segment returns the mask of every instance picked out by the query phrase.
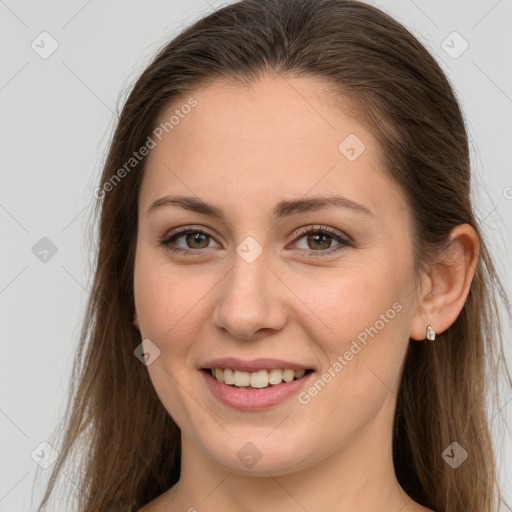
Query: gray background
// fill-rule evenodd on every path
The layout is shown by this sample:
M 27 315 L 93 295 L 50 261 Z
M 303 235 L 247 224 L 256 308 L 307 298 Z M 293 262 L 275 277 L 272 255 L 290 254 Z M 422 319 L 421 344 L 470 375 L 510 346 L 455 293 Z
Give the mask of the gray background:
M 163 1 L 90 0 L 23 2 L 16 0 L 0 0 L 0 124 L 1 156 L 0 221 L 1 225 L 0 304 L 3 336 L 0 363 L 0 510 L 13 512 L 35 510 L 31 495 L 35 476 L 44 481 L 51 469 L 41 469 L 31 457 L 49 462 L 52 450 L 39 444 L 50 439 L 65 403 L 69 375 L 90 280 L 92 250 L 86 237 L 90 209 L 117 106 L 121 105 L 134 79 L 142 71 L 156 50 L 185 26 L 224 3 L 209 0 Z M 378 4 L 411 29 L 437 58 L 455 87 L 466 116 L 471 139 L 479 217 L 495 253 L 509 295 L 512 291 L 512 276 L 505 263 L 510 261 L 512 242 L 509 220 L 512 216 L 512 175 L 510 165 L 512 94 L 511 52 L 512 2 L 508 0 L 450 1 L 393 0 Z M 512 488 L 511 393 L 507 389 L 497 419 L 502 414 L 509 424 L 496 431 L 500 463 L 500 474 L 506 488 Z M 511 361 L 510 324 L 506 324 L 507 353 Z M 55 52 L 47 57 L 54 41 L 59 45 Z M 48 238 L 57 250 L 56 254 L 44 238 Z M 41 491 L 36 488 L 33 499 L 38 499 Z M 466 40 L 469 47 L 459 55 Z M 451 35 L 456 30 L 464 39 Z

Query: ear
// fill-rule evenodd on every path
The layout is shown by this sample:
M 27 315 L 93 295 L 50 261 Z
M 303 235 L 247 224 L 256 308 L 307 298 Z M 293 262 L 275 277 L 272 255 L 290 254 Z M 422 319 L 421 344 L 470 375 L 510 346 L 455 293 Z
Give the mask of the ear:
M 423 280 L 417 303 L 417 309 L 411 325 L 410 338 L 417 340 L 422 340 L 426 338 L 427 325 L 431 325 L 436 333 L 441 333 L 450 327 L 458 317 L 466 301 L 476 269 L 479 255 L 479 238 L 474 228 L 468 224 L 461 224 L 452 229 L 447 250 L 441 255 L 439 259 L 430 269 L 428 276 Z
M 140 326 L 139 325 L 137 316 L 137 312 L 135 311 L 133 319 L 133 325 L 139 330 L 140 330 Z

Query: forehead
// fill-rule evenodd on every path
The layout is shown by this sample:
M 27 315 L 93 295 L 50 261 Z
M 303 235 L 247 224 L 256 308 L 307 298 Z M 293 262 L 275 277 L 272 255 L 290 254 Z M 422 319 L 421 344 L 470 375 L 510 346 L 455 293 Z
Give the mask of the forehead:
M 328 149 L 328 154 L 338 159 L 340 155 L 338 145 L 349 132 L 354 132 L 368 144 L 374 145 L 369 133 L 356 120 L 340 112 L 346 103 L 337 98 L 328 90 L 326 84 L 315 78 L 288 78 L 266 75 L 247 85 L 220 80 L 193 93 L 198 105 L 174 126 L 166 138 L 176 151 L 185 150 L 192 147 L 200 152 L 194 151 L 194 155 L 203 158 L 210 150 L 223 157 L 226 152 L 232 159 L 241 153 L 248 164 L 253 161 L 273 159 L 276 163 L 293 162 L 304 157 L 318 157 L 317 153 Z M 161 117 L 160 122 L 164 123 L 187 103 L 188 98 L 184 96 L 174 102 Z M 334 105 L 338 105 L 338 111 L 334 110 Z M 157 149 L 156 154 L 162 153 Z M 250 148 L 254 150 L 247 153 Z
M 336 192 L 360 202 L 370 202 L 375 208 L 390 211 L 389 204 L 394 201 L 402 209 L 404 204 L 397 187 L 390 181 L 381 164 L 381 151 L 375 139 L 358 120 L 348 114 L 348 104 L 333 96 L 325 84 L 315 78 L 288 78 L 264 76 L 249 86 L 219 81 L 173 102 L 159 120 L 163 124 L 174 116 L 171 129 L 165 130 L 148 156 L 140 199 L 144 206 L 165 193 L 179 193 L 223 200 L 229 197 L 245 202 L 245 209 L 263 208 L 268 198 L 269 208 L 283 199 Z M 182 107 L 190 102 L 191 97 L 197 102 L 192 109 Z

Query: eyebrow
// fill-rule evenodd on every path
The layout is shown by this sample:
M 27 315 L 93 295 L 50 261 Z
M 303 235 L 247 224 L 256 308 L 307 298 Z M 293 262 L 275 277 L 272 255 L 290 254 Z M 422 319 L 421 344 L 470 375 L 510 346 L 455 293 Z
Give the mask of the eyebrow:
M 315 197 L 306 199 L 288 200 L 279 202 L 274 208 L 273 213 L 273 217 L 279 219 L 296 214 L 315 211 L 329 207 L 334 207 L 347 209 L 370 216 L 376 216 L 367 207 L 342 196 L 332 196 L 328 197 Z M 225 222 L 225 214 L 223 210 L 196 197 L 190 196 L 180 196 L 174 197 L 168 196 L 164 196 L 152 202 L 147 211 L 147 215 L 163 207 L 176 206 L 191 211 L 218 219 Z

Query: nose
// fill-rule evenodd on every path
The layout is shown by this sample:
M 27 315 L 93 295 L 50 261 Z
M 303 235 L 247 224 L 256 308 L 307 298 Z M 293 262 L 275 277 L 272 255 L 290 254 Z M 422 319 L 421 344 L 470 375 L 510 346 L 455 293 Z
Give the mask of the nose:
M 263 253 L 254 261 L 249 263 L 237 254 L 234 257 L 234 262 L 232 268 L 222 280 L 218 288 L 218 299 L 214 308 L 213 321 L 215 327 L 229 332 L 234 338 L 244 340 L 252 340 L 260 334 L 265 337 L 269 336 L 272 332 L 281 330 L 286 322 L 286 312 L 283 300 L 284 286 L 273 270 L 269 268 L 267 259 Z

